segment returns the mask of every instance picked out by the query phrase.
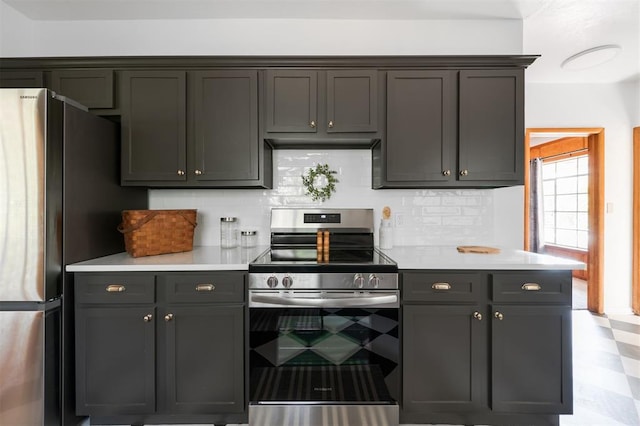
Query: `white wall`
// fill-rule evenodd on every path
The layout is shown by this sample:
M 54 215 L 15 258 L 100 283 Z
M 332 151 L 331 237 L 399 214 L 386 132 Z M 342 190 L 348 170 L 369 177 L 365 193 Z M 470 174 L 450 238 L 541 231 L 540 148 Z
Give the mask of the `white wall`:
M 35 22 L 28 19 L 0 0 L 0 57 L 15 57 L 30 56 L 23 53 L 33 52 L 39 49 L 35 42 L 36 35 L 35 32 Z
M 605 233 L 604 250 L 605 312 L 609 313 L 629 310 L 631 298 L 632 176 L 632 128 L 640 124 L 640 109 L 638 97 L 640 83 L 635 81 L 616 84 L 585 85 L 581 84 L 543 84 L 531 83 L 526 86 L 526 127 L 603 127 L 605 131 L 605 203 L 610 204 L 613 211 L 606 213 L 604 223 Z
M 522 54 L 522 22 L 518 20 L 415 21 L 407 20 L 323 20 L 227 19 L 223 20 L 187 20 L 65 21 L 33 21 L 33 29 L 26 32 L 36 40 L 31 46 L 24 46 L 10 42 L 1 44 L 0 57 L 64 56 L 177 55 L 384 55 L 459 54 Z M 3 25 L 0 31 L 4 39 L 24 32 Z M 15 11 L 0 1 L 2 14 L 15 15 Z

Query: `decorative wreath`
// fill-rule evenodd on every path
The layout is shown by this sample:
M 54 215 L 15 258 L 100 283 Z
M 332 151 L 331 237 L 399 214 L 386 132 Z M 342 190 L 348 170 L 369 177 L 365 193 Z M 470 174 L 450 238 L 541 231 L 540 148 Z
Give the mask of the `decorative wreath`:
M 307 174 L 302 176 L 302 180 L 306 190 L 307 194 L 311 196 L 312 200 L 319 200 L 324 201 L 330 198 L 331 194 L 335 191 L 335 183 L 339 182 L 335 175 L 337 173 L 329 168 L 328 164 L 319 165 L 319 164 L 314 168 L 310 169 Z

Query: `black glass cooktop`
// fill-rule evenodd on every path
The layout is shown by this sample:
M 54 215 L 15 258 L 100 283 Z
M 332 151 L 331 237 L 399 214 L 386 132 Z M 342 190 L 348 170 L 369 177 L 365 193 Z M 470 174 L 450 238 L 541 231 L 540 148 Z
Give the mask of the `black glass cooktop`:
M 325 252 L 307 248 L 272 248 L 261 255 L 249 265 L 249 272 L 282 272 L 286 271 L 309 272 L 350 272 L 356 270 L 364 272 L 397 272 L 397 264 L 387 256 L 375 249 L 333 249 Z

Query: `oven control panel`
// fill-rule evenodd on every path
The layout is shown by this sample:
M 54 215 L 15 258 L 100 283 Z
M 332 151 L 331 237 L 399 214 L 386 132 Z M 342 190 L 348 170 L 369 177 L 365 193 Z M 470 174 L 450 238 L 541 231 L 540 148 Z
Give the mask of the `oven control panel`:
M 398 273 L 359 273 L 249 273 L 249 289 L 272 289 L 276 290 L 297 289 L 327 289 L 338 290 L 361 289 L 398 289 Z

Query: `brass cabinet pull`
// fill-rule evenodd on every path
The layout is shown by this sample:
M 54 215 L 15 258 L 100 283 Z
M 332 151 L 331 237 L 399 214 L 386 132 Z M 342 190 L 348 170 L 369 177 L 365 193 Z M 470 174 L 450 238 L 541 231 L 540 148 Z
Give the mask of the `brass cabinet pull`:
M 143 317 L 144 322 L 150 322 L 153 318 L 154 317 L 150 314 L 148 314 Z
M 521 286 L 522 290 L 529 291 L 540 291 L 541 289 L 541 285 L 536 283 L 526 283 Z
M 473 317 L 479 321 L 482 321 L 483 315 L 477 311 L 476 310 L 473 314 Z
M 442 171 L 443 176 L 450 176 L 451 172 L 450 170 L 446 170 Z
M 495 318 L 501 321 L 504 319 L 504 315 L 498 311 L 496 311 L 494 315 Z
M 329 128 L 333 128 L 334 127 L 334 123 L 332 120 L 328 122 L 328 126 Z
M 201 292 L 206 292 L 204 291 L 210 292 L 214 290 L 215 290 L 215 286 L 212 284 L 197 284 L 196 287 L 196 291 Z
M 449 290 L 451 289 L 451 285 L 449 283 L 443 282 L 439 282 L 431 284 L 433 285 L 430 287 L 435 290 Z
M 316 123 L 313 119 L 309 124 L 309 125 L 311 128 L 315 128 L 316 127 Z
M 460 173 L 461 176 L 467 176 L 468 174 L 468 170 L 464 169 L 465 170 L 461 170 Z
M 174 316 L 172 313 L 167 313 L 169 314 L 166 314 L 164 318 L 166 322 L 168 322 L 172 320 Z
M 127 288 L 123 285 L 117 284 L 111 284 L 106 287 L 106 291 L 109 292 L 124 292 L 126 289 Z
M 197 169 L 194 172 L 194 174 L 198 176 L 202 175 L 202 171 Z
M 179 170 L 178 168 L 177 173 L 179 176 L 183 176 L 185 175 L 185 171 L 180 169 Z

